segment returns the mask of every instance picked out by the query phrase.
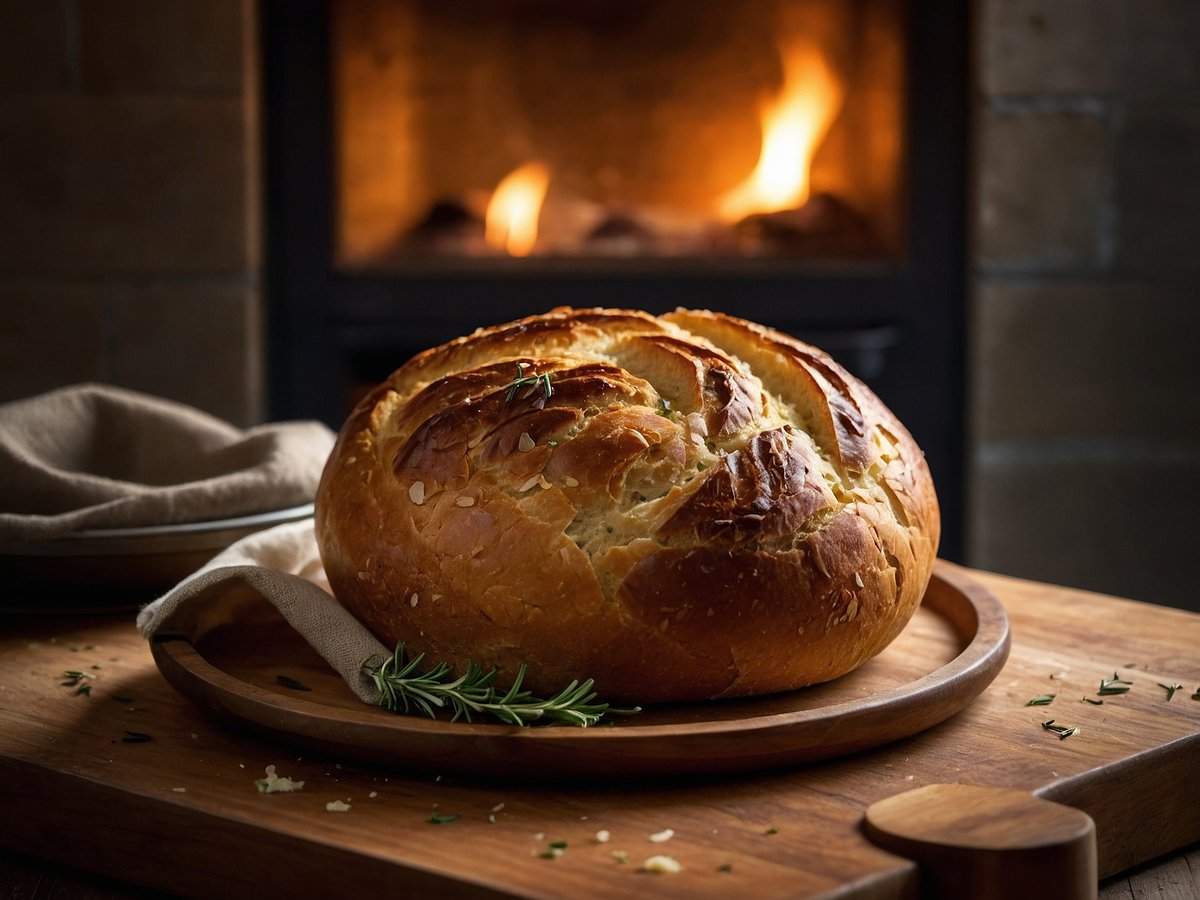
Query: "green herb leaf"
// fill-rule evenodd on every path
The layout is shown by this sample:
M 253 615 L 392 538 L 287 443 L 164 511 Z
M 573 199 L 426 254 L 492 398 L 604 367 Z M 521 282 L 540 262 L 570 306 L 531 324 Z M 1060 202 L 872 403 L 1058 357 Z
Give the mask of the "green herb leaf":
M 1066 738 L 1078 733 L 1079 729 L 1075 727 L 1061 726 L 1055 724 L 1055 720 L 1049 720 L 1042 723 L 1042 728 L 1058 735 L 1060 740 L 1065 740 Z
M 1118 673 L 1114 672 L 1112 679 L 1101 679 L 1100 687 L 1097 693 L 1102 696 L 1109 695 L 1122 694 L 1128 692 L 1133 683 L 1130 681 L 1124 680 L 1119 677 Z
M 765 830 L 765 835 L 774 835 L 779 833 L 779 827 L 771 827 Z
M 1182 684 L 1176 683 L 1169 684 L 1158 683 L 1160 687 L 1164 688 L 1167 692 L 1167 701 L 1170 701 L 1174 695 L 1176 691 L 1180 690 L 1183 688 Z
M 547 400 L 552 396 L 553 392 L 549 372 L 541 375 L 528 376 L 524 374 L 528 364 L 524 363 L 516 363 L 517 374 L 514 380 L 507 385 L 505 399 L 510 403 L 519 398 L 524 398 L 535 394 L 533 404 L 537 408 L 543 408 Z
M 404 643 L 400 643 L 392 656 L 375 666 L 364 663 L 363 670 L 375 683 L 380 692 L 379 705 L 390 711 L 407 713 L 418 712 L 435 719 L 439 711 L 451 712 L 451 721 L 472 721 L 472 714 L 486 715 L 510 725 L 523 726 L 536 722 L 555 722 L 583 727 L 596 724 L 606 713 L 627 715 L 639 712 L 640 708 L 618 709 L 597 700 L 591 678 L 581 683 L 574 681 L 552 698 L 539 698 L 520 688 L 527 668 L 521 666 L 511 687 L 501 695 L 493 685 L 499 670 L 484 671 L 475 663 L 469 661 L 464 675 L 455 677 L 450 666 L 442 661 L 423 672 L 417 671 L 424 658 L 424 653 L 406 660 Z
M 1055 699 L 1056 695 L 1052 694 L 1041 694 L 1027 701 L 1026 706 L 1041 706 L 1048 705 Z
M 122 743 L 139 743 L 151 741 L 153 738 L 150 734 L 134 731 L 126 730 L 122 739 Z
M 1104 705 L 1104 700 L 1098 700 L 1087 697 L 1081 698 L 1081 702 L 1085 702 L 1094 705 Z
M 442 814 L 435 811 L 431 812 L 427 820 L 430 824 L 443 825 L 457 820 L 461 817 L 456 814 Z
M 277 683 L 287 688 L 299 691 L 311 691 L 312 689 L 304 684 L 295 679 L 283 674 L 277 674 L 275 677 Z

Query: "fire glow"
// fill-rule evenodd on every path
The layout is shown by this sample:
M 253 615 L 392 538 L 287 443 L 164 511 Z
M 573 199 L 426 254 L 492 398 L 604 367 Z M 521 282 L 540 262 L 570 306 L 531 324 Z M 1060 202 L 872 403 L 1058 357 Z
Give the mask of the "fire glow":
M 636 217 L 651 224 L 650 233 L 662 235 L 698 233 L 717 224 L 735 226 L 748 217 L 802 209 L 810 198 L 812 161 L 845 101 L 843 86 L 818 48 L 805 42 L 780 49 L 784 80 L 775 96 L 764 101 L 760 113 L 762 134 L 758 162 L 748 177 L 735 188 L 708 201 L 709 212 L 689 221 L 644 207 Z M 484 218 L 484 240 L 492 250 L 515 258 L 553 251 L 554 247 L 571 246 L 571 235 L 552 234 L 538 243 L 551 173 L 543 162 L 531 161 L 518 166 L 498 183 L 488 202 Z M 560 194 L 557 207 L 574 210 L 576 220 L 586 219 L 590 210 L 603 209 L 583 198 Z M 690 222 L 692 228 L 680 230 L 680 222 Z M 555 221 L 560 229 L 564 221 Z
M 539 219 L 550 177 L 548 167 L 538 162 L 531 162 L 523 165 L 506 176 L 496 188 L 487 206 L 485 217 L 485 240 L 491 247 L 502 250 L 515 257 L 524 257 L 532 252 L 537 242 Z
M 750 178 L 717 200 L 717 210 L 725 221 L 735 222 L 753 214 L 769 213 L 803 206 L 810 194 L 810 175 L 813 157 L 841 108 L 844 97 L 842 87 L 818 49 L 801 43 L 783 53 L 784 81 L 778 95 L 764 106 L 762 113 L 763 135 L 759 160 Z

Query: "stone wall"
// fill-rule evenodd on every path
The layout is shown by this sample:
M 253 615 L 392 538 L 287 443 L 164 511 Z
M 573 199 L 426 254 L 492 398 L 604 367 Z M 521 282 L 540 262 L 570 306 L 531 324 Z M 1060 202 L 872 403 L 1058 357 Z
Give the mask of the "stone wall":
M 238 423 L 254 422 L 262 413 L 258 127 L 253 3 L 248 0 L 37 0 L 0 0 L 0 310 L 0 402 L 70 383 L 99 380 L 178 399 Z
M 1200 610 L 1200 597 L 1186 567 L 1198 532 L 1191 515 L 1200 505 L 1200 371 L 1195 364 L 1200 327 L 1200 4 L 1186 0 L 978 0 L 973 262 L 970 337 L 969 561 L 978 567 Z

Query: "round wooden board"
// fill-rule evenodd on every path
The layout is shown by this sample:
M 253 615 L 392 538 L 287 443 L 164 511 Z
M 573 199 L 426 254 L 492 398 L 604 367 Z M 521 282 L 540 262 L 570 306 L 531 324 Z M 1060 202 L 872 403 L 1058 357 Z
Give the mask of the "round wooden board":
M 601 773 L 611 776 L 717 773 L 769 768 L 836 757 L 898 740 L 932 727 L 967 706 L 995 678 L 1007 659 L 1010 641 L 1007 615 L 996 597 L 957 568 L 939 562 L 920 609 L 897 640 L 859 670 L 827 684 L 769 697 L 649 708 L 636 716 L 616 718 L 613 727 L 536 726 L 521 728 L 501 724 L 452 722 L 394 714 L 362 704 L 328 665 L 279 616 L 225 622 L 194 644 L 185 637 L 168 637 L 152 642 L 154 660 L 169 683 L 201 708 L 295 747 L 412 770 L 491 776 L 570 776 Z M 303 684 L 307 692 L 283 687 L 276 678 L 281 675 Z

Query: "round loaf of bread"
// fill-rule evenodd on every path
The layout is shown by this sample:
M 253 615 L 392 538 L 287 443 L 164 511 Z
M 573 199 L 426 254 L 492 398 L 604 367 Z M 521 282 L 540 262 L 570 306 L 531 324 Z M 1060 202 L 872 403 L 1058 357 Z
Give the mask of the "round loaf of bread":
M 554 693 L 573 679 L 593 678 L 603 698 L 641 703 L 733 697 L 784 691 L 836 678 L 862 665 L 896 637 L 918 606 L 931 576 L 941 525 L 929 468 L 912 437 L 872 392 L 820 350 L 771 329 L 718 313 L 682 310 L 657 317 L 636 311 L 565 308 L 477 332 L 417 355 L 359 402 L 342 428 L 316 496 L 316 534 L 326 572 L 338 600 L 390 647 L 398 642 L 460 668 L 469 661 L 501 669 L 500 684 L 527 664 L 527 688 Z

